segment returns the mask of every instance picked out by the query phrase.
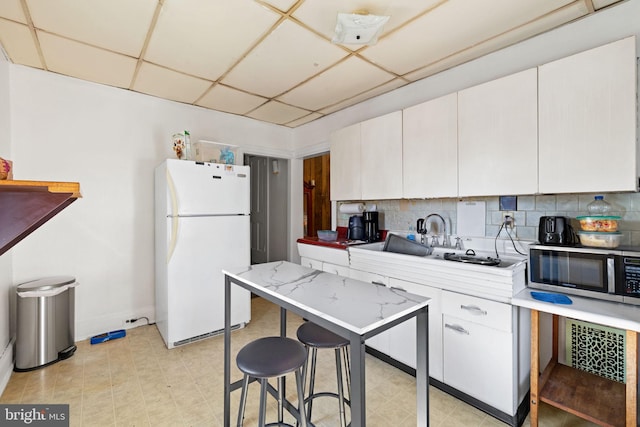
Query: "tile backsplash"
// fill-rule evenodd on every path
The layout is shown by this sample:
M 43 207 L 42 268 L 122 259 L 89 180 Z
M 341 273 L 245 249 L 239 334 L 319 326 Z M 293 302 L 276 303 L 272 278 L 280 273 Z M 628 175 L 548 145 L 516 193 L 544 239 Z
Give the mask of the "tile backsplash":
M 380 215 L 380 229 L 403 232 L 415 231 L 417 219 L 426 217 L 429 213 L 439 213 L 447 222 L 447 228 L 453 236 L 457 234 L 456 214 L 458 201 L 484 201 L 486 205 L 486 218 L 485 237 L 495 237 L 502 221 L 502 213 L 499 209 L 499 197 L 494 197 L 431 199 L 366 201 L 368 205 L 376 204 Z M 571 217 L 575 229 L 579 231 L 579 225 L 575 219 L 578 216 L 587 215 L 587 204 L 594 200 L 595 194 L 586 194 L 537 195 L 517 197 L 517 209 L 514 213 L 517 238 L 529 240 L 537 240 L 539 217 L 551 215 Z M 623 217 L 618 226 L 623 236 L 620 244 L 640 246 L 640 193 L 596 193 L 603 195 L 605 200 L 613 206 L 613 214 Z M 338 213 L 337 226 L 347 226 L 349 215 Z M 507 237 L 504 231 L 500 237 Z

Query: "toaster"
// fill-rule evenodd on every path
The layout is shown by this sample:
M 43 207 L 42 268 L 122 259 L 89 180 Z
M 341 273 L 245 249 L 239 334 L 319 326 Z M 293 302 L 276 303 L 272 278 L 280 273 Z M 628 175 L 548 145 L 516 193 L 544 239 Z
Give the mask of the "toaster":
M 574 233 L 569 219 L 561 216 L 542 216 L 540 219 L 538 233 L 538 239 L 541 244 L 552 245 L 569 246 L 575 244 Z

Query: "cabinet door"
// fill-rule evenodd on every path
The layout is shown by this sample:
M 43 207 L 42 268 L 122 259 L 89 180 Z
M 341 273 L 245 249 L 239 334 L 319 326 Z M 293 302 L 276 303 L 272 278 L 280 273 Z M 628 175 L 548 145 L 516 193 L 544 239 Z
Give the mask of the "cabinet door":
M 530 69 L 525 71 L 502 78 L 458 92 L 458 154 L 459 196 L 476 196 L 522 194 L 537 194 L 538 153 L 537 148 L 537 69 Z
M 429 354 L 429 376 L 443 382 L 442 347 L 442 327 L 441 298 L 442 290 L 440 289 L 393 278 L 389 278 L 389 286 L 401 289 L 411 293 L 431 298 L 429 306 Z M 389 355 L 393 358 L 416 369 L 416 319 L 413 318 L 389 330 Z
M 380 286 L 386 286 L 389 282 L 389 278 L 379 274 L 367 272 L 359 270 L 350 269 L 350 278 L 367 282 L 374 283 Z M 390 330 L 387 330 L 366 340 L 366 345 L 375 349 L 389 356 L 389 340 Z
M 403 192 L 404 198 L 419 198 L 456 197 L 458 193 L 458 146 L 457 123 L 457 92 L 403 110 Z
M 367 200 L 394 199 L 402 198 L 402 111 L 397 111 L 386 115 L 365 121 L 361 123 L 361 177 L 362 199 Z
M 323 266 L 323 262 L 319 260 L 314 259 L 305 257 L 301 257 L 300 263 L 302 266 L 312 268 L 318 270 L 322 270 Z
M 539 187 L 541 193 L 636 191 L 637 181 L 636 112 L 636 59 L 635 36 L 546 64 L 539 67 L 539 138 Z
M 514 372 L 512 358 L 512 333 L 497 330 L 478 324 L 443 314 L 443 338 L 444 382 L 457 389 L 510 415 L 515 414 L 514 403 Z
M 331 200 L 362 200 L 361 183 L 360 131 L 360 123 L 338 130 L 331 134 L 330 139 L 330 152 Z

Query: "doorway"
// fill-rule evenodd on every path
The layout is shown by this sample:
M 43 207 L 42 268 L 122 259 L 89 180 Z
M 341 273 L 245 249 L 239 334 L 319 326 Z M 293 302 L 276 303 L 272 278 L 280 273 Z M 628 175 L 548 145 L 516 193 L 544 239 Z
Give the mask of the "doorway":
M 287 159 L 250 155 L 246 153 L 243 164 L 251 166 L 251 206 L 250 210 L 251 238 L 251 264 L 256 264 L 283 260 L 287 260 L 288 248 L 288 222 L 289 202 L 288 197 L 289 163 Z
M 332 228 L 331 223 L 330 179 L 330 154 L 327 153 L 320 156 L 304 159 L 303 164 L 303 187 L 304 191 L 303 204 L 303 213 L 304 235 L 311 237 L 317 236 L 317 230 L 329 230 Z

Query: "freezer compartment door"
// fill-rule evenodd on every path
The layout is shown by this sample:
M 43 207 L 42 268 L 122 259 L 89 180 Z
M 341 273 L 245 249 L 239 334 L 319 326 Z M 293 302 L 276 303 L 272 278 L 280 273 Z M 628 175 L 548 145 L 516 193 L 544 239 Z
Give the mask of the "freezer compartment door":
M 168 218 L 167 233 L 171 233 L 171 221 L 177 221 L 177 231 L 173 250 L 168 261 L 168 314 L 167 318 L 168 334 L 167 344 L 170 348 L 173 343 L 222 330 L 224 326 L 224 281 L 223 268 L 246 267 L 250 265 L 249 216 L 231 216 L 229 217 L 206 217 Z M 231 320 L 233 325 L 250 322 L 250 292 L 233 285 L 231 300 Z
M 240 166 L 169 159 L 166 163 L 167 167 L 166 171 L 167 211 L 168 215 L 199 215 L 250 214 L 250 170 L 248 166 Z

